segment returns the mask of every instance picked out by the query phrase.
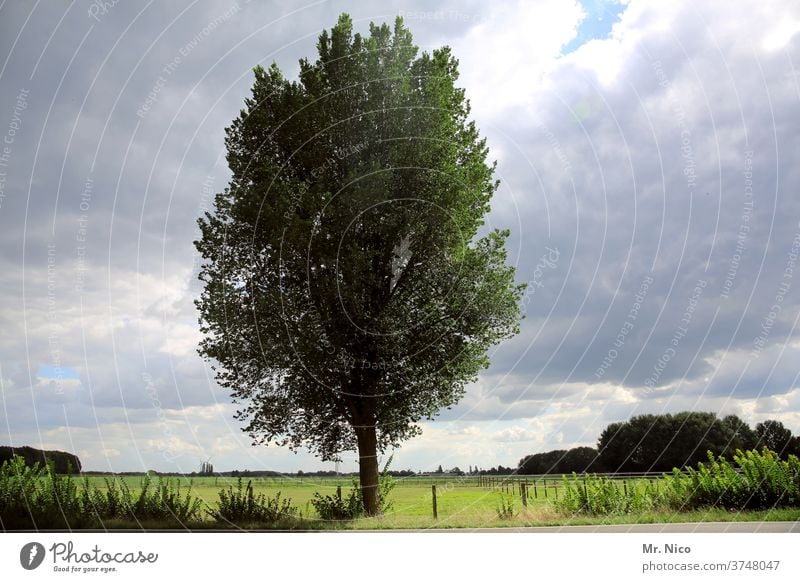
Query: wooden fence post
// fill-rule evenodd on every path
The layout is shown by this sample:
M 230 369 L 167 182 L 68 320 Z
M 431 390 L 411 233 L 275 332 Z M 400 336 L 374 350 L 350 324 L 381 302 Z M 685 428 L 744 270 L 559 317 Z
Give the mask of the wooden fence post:
M 534 493 L 534 498 L 537 499 L 538 499 L 538 493 L 535 479 L 533 479 Z
M 436 489 L 436 485 L 434 483 L 432 486 L 432 499 L 433 517 L 434 519 L 438 519 L 437 499 Z
M 521 482 L 520 486 L 522 501 L 523 505 L 526 509 L 528 504 L 527 493 L 527 488 L 526 484 L 522 483 Z
M 623 488 L 624 496 L 627 496 L 627 485 L 626 480 L 623 479 Z
M 337 487 L 337 491 L 336 492 L 338 500 L 341 502 L 342 497 L 341 486 L 342 485 L 338 485 Z
M 547 499 L 548 495 L 548 489 L 547 480 L 543 478 L 544 494 L 545 499 Z

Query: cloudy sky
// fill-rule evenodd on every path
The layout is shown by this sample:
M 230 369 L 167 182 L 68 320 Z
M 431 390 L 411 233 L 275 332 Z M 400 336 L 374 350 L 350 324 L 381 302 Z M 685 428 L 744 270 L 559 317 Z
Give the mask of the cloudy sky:
M 0 3 L 0 387 L 0 443 L 73 450 L 91 470 L 194 470 L 207 458 L 220 470 L 239 468 L 286 470 L 330 468 L 309 454 L 252 446 L 236 421 L 226 392 L 214 384 L 209 366 L 198 354 L 196 220 L 228 180 L 222 131 L 237 114 L 253 80 L 252 66 L 277 62 L 289 77 L 297 74 L 299 57 L 314 57 L 316 37 L 343 12 L 351 13 L 357 31 L 402 15 L 423 51 L 449 44 L 460 61 L 461 83 L 473 105 L 472 115 L 489 143 L 502 182 L 488 222 L 511 230 L 510 257 L 528 288 L 522 333 L 493 350 L 492 363 L 459 405 L 423 427 L 424 434 L 396 451 L 395 468 L 514 465 L 523 454 L 594 443 L 604 425 L 639 413 L 696 410 L 737 413 L 750 423 L 775 417 L 800 434 L 800 163 L 800 4 L 791 0 L 730 5 L 727 0 L 610 2 L 602 0 L 313 2 L 223 0 L 162 3 L 10 0 Z

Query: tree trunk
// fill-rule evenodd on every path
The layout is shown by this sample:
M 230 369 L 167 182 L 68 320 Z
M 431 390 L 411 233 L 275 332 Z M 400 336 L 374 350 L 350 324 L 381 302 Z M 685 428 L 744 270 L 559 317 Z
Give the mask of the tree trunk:
M 373 516 L 380 514 L 380 508 L 378 491 L 379 475 L 377 456 L 377 439 L 375 425 L 355 428 L 359 453 L 359 474 L 362 497 L 366 515 Z

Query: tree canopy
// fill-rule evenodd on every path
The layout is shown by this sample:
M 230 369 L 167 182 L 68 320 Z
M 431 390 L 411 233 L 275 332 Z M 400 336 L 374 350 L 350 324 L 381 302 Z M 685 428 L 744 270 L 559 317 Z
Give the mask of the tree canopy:
M 564 474 L 594 472 L 602 472 L 603 470 L 599 463 L 597 450 L 591 447 L 576 447 L 568 450 L 556 450 L 528 455 L 519 461 L 517 473 L 524 475 Z
M 214 209 L 200 220 L 201 239 L 195 243 L 205 261 L 199 276 L 205 285 L 198 304 L 203 338 L 199 352 L 214 361 L 217 380 L 241 406 L 238 415 L 255 442 L 308 448 L 326 460 L 336 460 L 342 451 L 359 450 L 362 493 L 368 513 L 377 511 L 377 454 L 421 432 L 417 423 L 456 403 L 481 369 L 488 366 L 487 348 L 518 332 L 522 286 L 514 283 L 514 269 L 506 264 L 506 230 L 477 235 L 498 184 L 487 161 L 488 147 L 471 120 L 464 90 L 457 87 L 457 61 L 447 47 L 420 54 L 401 18 L 393 26 L 370 24 L 368 37 L 353 32 L 351 19 L 344 13 L 332 29 L 319 36 L 316 61 L 300 60 L 299 81 L 287 80 L 277 65 L 256 68 L 251 98 L 226 132 L 227 159 L 232 175 L 229 186 L 215 197 Z
M 666 471 L 687 466 L 694 466 L 699 462 L 707 460 L 707 451 L 731 458 L 737 449 L 752 449 L 757 445 L 753 432 L 746 423 L 734 415 L 719 419 L 714 412 L 682 412 L 674 414 L 653 415 L 649 414 L 635 416 L 627 421 L 609 424 L 597 440 L 600 460 L 607 471 L 615 472 Z
M 529 475 L 592 472 L 669 472 L 674 468 L 693 466 L 706 459 L 709 451 L 715 455 L 731 458 L 737 450 L 760 450 L 765 446 L 785 459 L 790 455 L 800 456 L 800 437 L 794 436 L 780 421 L 766 420 L 757 424 L 754 430 L 737 415 L 728 415 L 720 419 L 712 412 L 686 412 L 673 414 L 648 414 L 635 416 L 627 421 L 611 423 L 602 432 L 598 440 L 598 448 L 578 447 L 567 450 L 554 450 L 524 456 L 518 463 L 517 473 Z
M 782 422 L 775 420 L 768 419 L 756 425 L 754 435 L 757 440 L 759 446 L 765 446 L 779 454 L 784 460 L 789 454 L 800 455 L 800 437 L 793 436 L 791 430 L 785 427 Z
M 52 462 L 54 471 L 61 474 L 74 473 L 80 473 L 82 466 L 78 457 L 74 454 L 62 451 L 50 450 L 42 450 L 26 446 L 18 447 L 4 446 L 0 446 L 0 466 L 6 461 L 11 461 L 15 455 L 23 458 L 26 465 L 31 467 L 37 463 L 44 466 Z

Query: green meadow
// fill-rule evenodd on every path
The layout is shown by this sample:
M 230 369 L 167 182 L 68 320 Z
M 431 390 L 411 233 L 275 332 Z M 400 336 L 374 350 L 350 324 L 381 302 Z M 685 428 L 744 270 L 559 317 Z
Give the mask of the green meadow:
M 769 520 L 800 520 L 800 460 L 792 455 L 787 462 L 767 450 L 737 452 L 732 462 L 710 455 L 707 463 L 656 478 L 627 478 L 598 475 L 533 477 L 382 476 L 380 492 L 383 514 L 366 519 L 353 478 L 273 477 L 234 478 L 219 476 L 170 477 L 155 475 L 127 476 L 108 475 L 70 476 L 56 474 L 52 467 L 27 466 L 20 456 L 0 467 L 0 526 L 5 530 L 42 529 L 263 529 L 284 530 L 478 528 L 522 526 Z

